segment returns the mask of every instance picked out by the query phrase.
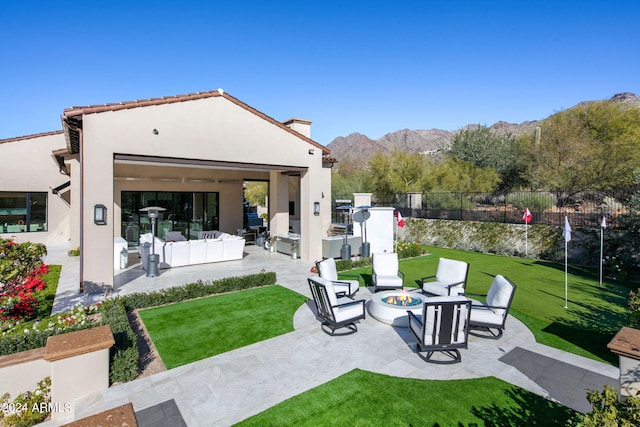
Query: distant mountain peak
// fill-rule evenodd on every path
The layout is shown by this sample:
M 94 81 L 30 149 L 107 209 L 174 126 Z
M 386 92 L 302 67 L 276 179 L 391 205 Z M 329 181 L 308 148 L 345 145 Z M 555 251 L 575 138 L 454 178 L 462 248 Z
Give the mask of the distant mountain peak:
M 390 152 L 396 149 L 427 154 L 434 154 L 450 147 L 453 136 L 462 130 L 469 130 L 479 128 L 480 124 L 469 124 L 458 130 L 450 131 L 437 129 L 421 130 L 412 130 L 407 128 L 389 133 L 376 140 L 371 139 L 365 135 L 355 132 L 345 137 L 337 137 L 327 145 L 332 155 L 340 162 L 350 161 L 362 165 L 366 165 L 373 154 L 379 151 L 384 152 Z M 510 134 L 516 137 L 525 133 L 534 132 L 536 127 L 540 125 L 540 121 L 526 121 L 519 124 L 510 123 L 503 121 L 499 121 L 488 127 L 495 133 L 501 135 Z M 640 97 L 630 92 L 623 92 L 614 95 L 609 101 L 632 105 L 640 108 Z M 585 101 L 576 105 L 582 105 L 594 101 Z

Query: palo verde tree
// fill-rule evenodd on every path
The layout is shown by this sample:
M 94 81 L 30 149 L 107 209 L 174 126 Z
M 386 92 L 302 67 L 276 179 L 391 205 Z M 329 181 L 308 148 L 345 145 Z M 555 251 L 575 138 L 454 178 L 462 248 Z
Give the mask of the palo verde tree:
M 507 191 L 522 184 L 524 173 L 526 169 L 523 159 L 523 151 L 517 139 L 512 134 L 498 135 L 487 127 L 478 125 L 478 126 L 462 130 L 453 136 L 450 152 L 448 152 L 449 157 L 471 163 L 482 169 L 491 168 L 495 170 L 500 177 L 499 189 Z
M 421 154 L 399 150 L 395 150 L 389 154 L 381 152 L 375 153 L 371 158 L 369 163 L 370 181 L 370 187 L 373 192 L 379 195 L 392 195 L 416 191 L 421 191 L 421 178 L 423 173 L 427 166 L 427 162 Z
M 431 162 L 430 168 L 426 168 L 421 181 L 423 191 L 448 192 L 492 192 L 497 188 L 500 182 L 500 178 L 498 174 L 494 169 L 489 167 L 483 168 L 476 166 L 473 162 L 465 161 L 450 157 L 441 162 Z
M 633 184 L 633 172 L 640 167 L 640 108 L 610 101 L 600 101 L 580 105 L 557 113 L 544 120 L 541 127 L 539 142 L 531 137 L 528 142 L 528 149 L 531 160 L 531 175 L 538 186 L 556 191 L 571 190 L 626 188 Z

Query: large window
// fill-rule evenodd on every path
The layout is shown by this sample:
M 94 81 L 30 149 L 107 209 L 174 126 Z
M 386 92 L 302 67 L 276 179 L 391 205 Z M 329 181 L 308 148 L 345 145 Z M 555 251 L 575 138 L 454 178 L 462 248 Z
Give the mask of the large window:
M 0 232 L 7 233 L 33 232 L 40 231 L 47 231 L 47 192 L 29 192 L 25 193 L 15 192 L 0 192 Z
M 159 214 L 156 225 L 156 235 L 163 240 L 169 231 L 178 231 L 188 239 L 197 239 L 199 231 L 217 230 L 219 226 L 219 193 L 215 192 L 208 193 L 180 192 L 158 192 L 122 191 L 121 196 L 122 228 L 122 236 L 132 245 L 137 245 L 140 234 L 151 232 L 151 224 L 146 214 L 140 213 L 140 209 L 152 206 L 157 206 L 167 209 Z

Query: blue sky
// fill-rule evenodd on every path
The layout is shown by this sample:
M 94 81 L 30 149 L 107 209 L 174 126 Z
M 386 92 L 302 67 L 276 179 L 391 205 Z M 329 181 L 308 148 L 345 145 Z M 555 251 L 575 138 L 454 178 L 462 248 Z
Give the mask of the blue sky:
M 358 132 L 375 139 L 400 129 L 458 129 L 467 124 L 492 124 L 499 120 L 516 123 L 544 118 L 581 101 L 607 99 L 619 92 L 640 93 L 640 4 L 637 0 L 617 1 L 401 1 L 206 1 L 21 1 L 0 3 L 0 139 L 61 129 L 60 116 L 64 108 L 221 89 L 281 122 L 293 117 L 312 120 L 312 138 L 325 146 L 336 137 Z

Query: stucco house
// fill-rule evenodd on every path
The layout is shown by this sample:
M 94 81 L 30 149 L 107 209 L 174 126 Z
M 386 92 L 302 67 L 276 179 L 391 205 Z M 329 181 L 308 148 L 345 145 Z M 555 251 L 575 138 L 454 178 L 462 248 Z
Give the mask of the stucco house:
M 123 238 L 136 245 L 139 234 L 150 230 L 149 220 L 139 209 L 150 206 L 160 206 L 167 209 L 158 220 L 156 234 L 160 236 L 168 230 L 178 230 L 189 240 L 202 230 L 219 230 L 234 234 L 243 227 L 243 184 L 248 181 L 269 182 L 269 229 L 272 235 L 288 233 L 293 222 L 300 235 L 300 257 L 304 260 L 321 259 L 322 241 L 330 225 L 331 159 L 328 149 L 310 138 L 310 121 L 295 118 L 281 123 L 219 89 L 213 91 L 111 104 L 68 108 L 62 114 L 62 130 L 36 135 L 0 140 L 0 237 L 44 243 L 69 241 L 71 248 L 80 247 L 80 289 L 86 284 L 113 285 L 114 272 L 113 251 L 115 238 Z M 96 209 L 106 207 L 105 222 L 96 217 Z

